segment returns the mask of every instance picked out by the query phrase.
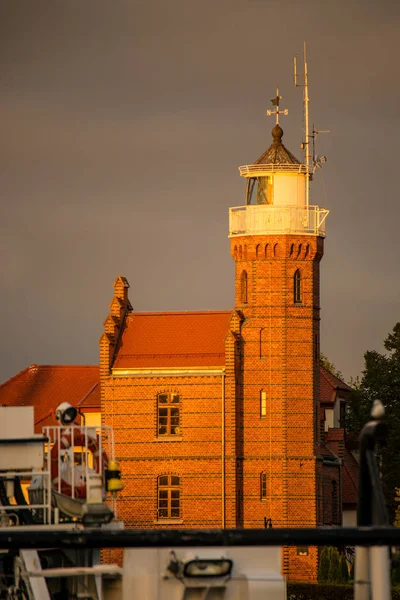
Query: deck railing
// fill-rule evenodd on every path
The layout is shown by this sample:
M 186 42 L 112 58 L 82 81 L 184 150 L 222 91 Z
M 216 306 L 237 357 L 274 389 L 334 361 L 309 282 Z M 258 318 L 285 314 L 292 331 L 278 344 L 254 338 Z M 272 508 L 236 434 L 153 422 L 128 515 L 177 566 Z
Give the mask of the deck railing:
M 243 235 L 266 234 L 291 234 L 325 236 L 325 221 L 329 211 L 326 209 L 315 206 L 304 207 L 292 206 L 249 205 L 230 208 L 229 225 L 229 237 Z

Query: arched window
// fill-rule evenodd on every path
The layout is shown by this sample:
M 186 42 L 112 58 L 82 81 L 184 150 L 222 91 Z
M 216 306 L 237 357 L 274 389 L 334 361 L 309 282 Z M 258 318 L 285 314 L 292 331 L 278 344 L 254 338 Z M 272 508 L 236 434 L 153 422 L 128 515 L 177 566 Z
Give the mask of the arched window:
M 265 247 L 264 251 L 264 255 L 265 259 L 269 258 L 269 244 L 266 244 Z
M 176 519 L 180 518 L 180 477 L 172 475 L 162 475 L 158 477 L 157 504 L 157 511 L 158 519 Z
M 239 246 L 239 260 L 242 260 L 242 246 Z
M 157 397 L 158 437 L 169 436 L 177 436 L 181 435 L 180 422 L 180 398 L 178 394 L 168 392 L 158 394 Z
M 301 275 L 299 270 L 298 271 L 298 268 L 294 274 L 293 285 L 294 299 L 294 303 L 297 304 L 302 303 L 302 294 Z
M 294 253 L 294 244 L 291 244 L 290 249 L 290 255 L 288 256 L 292 257 Z
M 241 290 L 240 288 L 241 302 L 244 304 L 248 302 L 248 281 L 247 272 L 243 270 L 241 277 Z
M 237 260 L 238 250 L 236 245 L 234 248 L 234 259 Z
M 302 244 L 299 244 L 298 251 L 297 255 L 299 259 L 301 257 L 302 249 Z
M 267 496 L 267 476 L 265 472 L 260 473 L 260 497 L 261 501 L 266 500 Z
M 273 253 L 274 257 L 279 257 L 279 247 L 278 243 L 275 243 L 273 250 Z
M 307 244 L 305 250 L 304 258 L 307 258 L 309 253 L 309 244 Z
M 257 244 L 256 247 L 255 252 L 256 250 L 256 259 L 258 259 L 259 258 L 260 244 Z
M 247 260 L 247 246 L 245 243 L 244 248 L 244 259 Z

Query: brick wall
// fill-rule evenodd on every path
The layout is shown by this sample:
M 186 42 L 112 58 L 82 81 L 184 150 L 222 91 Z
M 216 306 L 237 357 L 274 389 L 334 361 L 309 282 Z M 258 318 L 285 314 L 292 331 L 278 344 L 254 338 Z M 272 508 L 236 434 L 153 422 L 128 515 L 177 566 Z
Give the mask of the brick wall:
M 222 376 L 200 377 L 173 376 L 169 377 L 109 377 L 103 382 L 104 393 L 103 406 L 104 423 L 114 428 L 116 457 L 120 462 L 125 488 L 120 496 L 119 514 L 128 527 L 158 527 L 157 514 L 157 477 L 164 474 L 180 476 L 181 488 L 181 518 L 176 522 L 162 523 L 161 526 L 208 527 L 222 527 L 222 441 L 221 437 L 222 423 Z M 174 392 L 180 396 L 180 419 L 181 435 L 167 439 L 157 436 L 157 393 Z M 233 474 L 228 472 L 226 476 L 227 487 L 231 487 L 229 479 Z
M 238 396 L 242 425 L 237 432 L 241 451 L 238 456 L 241 467 L 240 487 L 243 491 L 243 526 L 248 527 L 261 527 L 265 517 L 270 518 L 275 527 L 311 527 L 316 525 L 316 457 L 319 438 L 318 423 L 319 381 L 319 262 L 323 253 L 323 240 L 314 236 L 286 236 L 244 236 L 231 239 L 231 252 L 236 264 L 236 307 L 247 318 L 241 330 L 242 346 L 241 384 Z M 295 549 L 284 549 L 284 566 L 286 574 L 293 579 L 316 578 L 317 553 L 310 550 L 307 556 L 299 556 Z M 294 291 L 294 274 L 298 270 L 301 276 L 301 302 L 295 304 Z M 267 498 L 260 498 L 260 477 L 263 472 L 267 477 Z M 261 393 L 266 393 L 266 415 L 261 415 Z M 243 289 L 245 279 L 243 271 L 247 274 L 247 299 Z

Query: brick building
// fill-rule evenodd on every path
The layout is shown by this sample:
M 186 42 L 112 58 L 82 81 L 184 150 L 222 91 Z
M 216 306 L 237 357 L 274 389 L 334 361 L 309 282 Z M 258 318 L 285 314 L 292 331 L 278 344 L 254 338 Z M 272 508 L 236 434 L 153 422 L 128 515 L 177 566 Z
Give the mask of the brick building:
M 125 277 L 118 276 L 100 342 L 100 370 L 96 367 L 30 367 L 0 387 L 1 404 L 34 404 L 37 427 L 52 416 L 52 411 L 62 399 L 79 405 L 92 424 L 101 421 L 115 429 L 116 451 L 126 487 L 119 497 L 119 515 L 130 528 L 308 527 L 349 523 L 354 517 L 356 494 L 354 459 L 346 449 L 343 417 L 349 387 L 319 366 L 319 323 L 320 319 L 319 266 L 323 253 L 325 210 L 308 204 L 308 170 L 282 145 L 283 130 L 277 124 L 272 131 L 272 144 L 254 164 L 240 167 L 240 174 L 247 179 L 246 205 L 231 208 L 229 219 L 230 252 L 235 263 L 235 305 L 232 311 L 142 313 L 133 311 L 128 294 L 129 285 Z M 284 572 L 292 579 L 313 579 L 316 575 L 317 556 L 315 548 L 283 549 Z
M 129 527 L 151 527 L 313 527 L 321 524 L 340 525 L 343 493 L 342 460 L 324 441 L 325 420 L 331 418 L 331 397 L 320 410 L 319 324 L 320 320 L 319 266 L 323 253 L 325 210 L 307 203 L 307 169 L 282 145 L 283 130 L 277 124 L 272 131 L 273 143 L 254 164 L 240 167 L 240 174 L 247 179 L 246 205 L 230 209 L 229 237 L 231 254 L 235 263 L 235 308 L 226 312 L 136 313 L 131 309 L 126 278 L 118 277 L 100 345 L 101 412 L 104 423 L 116 429 L 117 451 L 127 486 L 121 498 L 121 514 Z M 295 549 L 284 549 L 284 572 L 295 578 L 315 578 L 317 554 L 312 548 L 300 552 Z

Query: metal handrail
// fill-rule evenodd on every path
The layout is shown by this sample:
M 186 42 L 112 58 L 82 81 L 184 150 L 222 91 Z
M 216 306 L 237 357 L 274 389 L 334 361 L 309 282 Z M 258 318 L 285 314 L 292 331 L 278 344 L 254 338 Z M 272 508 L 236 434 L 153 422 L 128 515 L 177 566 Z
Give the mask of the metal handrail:
M 247 205 L 243 206 L 233 207 L 229 209 L 229 237 L 246 235 L 263 234 L 285 234 L 289 233 L 296 234 L 325 236 L 325 220 L 329 213 L 329 210 L 313 205 L 307 207 L 294 205 L 279 206 L 271 205 Z
M 293 164 L 290 163 L 286 164 L 259 164 L 245 165 L 238 167 L 241 176 L 248 177 L 254 174 L 258 174 L 262 172 L 293 172 L 298 173 L 307 174 L 307 169 L 306 165 L 302 164 Z

